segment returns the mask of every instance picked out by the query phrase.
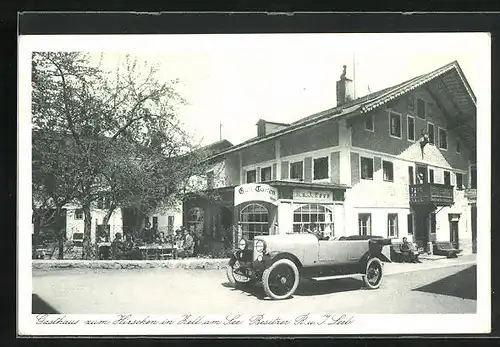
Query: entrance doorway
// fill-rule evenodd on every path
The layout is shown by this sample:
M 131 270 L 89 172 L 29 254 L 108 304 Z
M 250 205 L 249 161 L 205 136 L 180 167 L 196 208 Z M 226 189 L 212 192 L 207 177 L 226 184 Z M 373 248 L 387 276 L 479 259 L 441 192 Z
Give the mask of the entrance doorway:
M 416 210 L 414 214 L 415 218 L 415 226 L 414 235 L 415 243 L 420 247 L 426 248 L 427 244 L 429 241 L 429 225 L 430 227 L 429 218 L 429 212 L 424 210 Z
M 450 241 L 454 247 L 454 248 L 459 249 L 458 228 L 458 221 L 450 221 Z

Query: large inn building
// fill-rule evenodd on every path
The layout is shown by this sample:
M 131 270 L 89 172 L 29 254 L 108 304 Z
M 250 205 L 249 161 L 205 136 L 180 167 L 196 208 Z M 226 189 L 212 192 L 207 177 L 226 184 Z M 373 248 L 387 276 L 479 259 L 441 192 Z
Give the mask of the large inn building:
M 234 146 L 226 141 L 219 142 L 219 152 L 209 158 L 211 167 L 206 176 L 207 192 L 217 193 L 218 199 L 209 199 L 197 194 L 183 203 L 183 225 L 194 225 L 199 231 L 216 238 L 217 234 L 237 224 L 243 236 L 250 238 L 258 234 L 282 234 L 299 232 L 313 224 L 326 233 L 334 236 L 373 235 L 395 238 L 407 237 L 423 247 L 428 247 L 431 241 L 450 241 L 465 252 L 475 252 L 476 232 L 476 168 L 476 98 L 457 62 L 453 62 L 436 70 L 397 85 L 353 100 L 353 82 L 343 74 L 336 85 L 337 106 L 304 118 L 291 124 L 282 124 L 260 120 L 257 124 L 257 136 L 243 143 Z

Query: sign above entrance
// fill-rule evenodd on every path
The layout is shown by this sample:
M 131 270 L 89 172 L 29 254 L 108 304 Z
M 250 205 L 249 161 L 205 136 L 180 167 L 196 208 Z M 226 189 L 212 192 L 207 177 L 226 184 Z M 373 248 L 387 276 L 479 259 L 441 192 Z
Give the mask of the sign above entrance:
M 317 203 L 321 203 L 332 202 L 333 198 L 333 193 L 329 191 L 322 191 L 303 189 L 293 189 L 293 200 L 296 201 Z
M 278 201 L 278 193 L 277 189 L 266 184 L 260 184 L 251 183 L 242 185 L 236 187 L 234 193 L 234 205 L 236 206 L 245 202 L 250 201 L 262 201 L 277 205 Z

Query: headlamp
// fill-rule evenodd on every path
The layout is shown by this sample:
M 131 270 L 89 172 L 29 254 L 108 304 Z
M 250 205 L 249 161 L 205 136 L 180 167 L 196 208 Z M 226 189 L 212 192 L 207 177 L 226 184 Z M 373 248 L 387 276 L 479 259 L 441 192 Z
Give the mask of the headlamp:
M 263 240 L 257 240 L 255 244 L 255 250 L 260 253 L 263 253 L 265 248 L 265 244 Z
M 239 242 L 239 248 L 240 250 L 244 250 L 246 247 L 246 243 L 245 239 L 241 239 Z

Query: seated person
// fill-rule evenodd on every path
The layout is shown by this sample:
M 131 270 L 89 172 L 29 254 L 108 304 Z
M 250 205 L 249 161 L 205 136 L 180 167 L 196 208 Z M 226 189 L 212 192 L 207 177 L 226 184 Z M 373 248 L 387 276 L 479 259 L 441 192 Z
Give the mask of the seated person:
M 401 251 L 404 257 L 403 261 L 407 261 L 412 263 L 416 263 L 419 262 L 418 257 L 418 253 L 414 248 L 412 243 L 408 242 L 407 238 L 405 237 L 404 236 L 402 240 Z
M 185 235 L 183 244 L 181 249 L 179 249 L 179 256 L 182 257 L 189 257 L 193 255 L 194 249 L 194 239 L 190 232 L 186 230 L 184 230 L 184 235 Z

